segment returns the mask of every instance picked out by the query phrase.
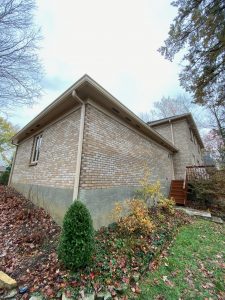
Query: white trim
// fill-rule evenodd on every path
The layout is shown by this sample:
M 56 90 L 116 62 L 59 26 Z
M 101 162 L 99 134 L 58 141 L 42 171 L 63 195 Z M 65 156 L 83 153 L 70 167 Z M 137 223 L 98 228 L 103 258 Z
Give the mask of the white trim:
M 105 105 L 113 104 L 120 109 L 137 123 L 150 134 L 151 133 L 153 139 L 158 143 L 162 142 L 165 146 L 163 146 L 175 152 L 179 150 L 173 146 L 170 142 L 145 123 L 137 116 L 119 101 L 102 87 L 89 76 L 85 75 L 68 89 L 59 97 L 46 108 L 36 117 L 22 129 L 13 137 L 13 140 L 16 140 L 16 138 L 36 122 L 44 116 L 50 111 L 54 109 L 57 105 L 71 93 L 77 89 L 85 88 L 86 85 L 90 85 L 103 95 L 106 98 Z M 80 99 L 80 101 L 84 100 Z
M 26 141 L 32 138 L 42 132 L 43 132 L 51 126 L 57 123 L 62 120 L 68 116 L 81 108 L 80 104 L 78 107 L 77 105 L 77 107 L 70 110 L 66 113 L 59 117 L 55 120 L 49 123 L 34 133 L 28 137 L 24 139 L 20 142 L 19 143 L 18 145 L 20 145 L 24 143 Z
M 76 168 L 74 186 L 73 197 L 72 201 L 73 201 L 77 200 L 79 189 L 80 174 L 81 168 L 82 151 L 83 145 L 84 130 L 85 116 L 85 104 L 84 102 L 81 108 L 80 122 L 79 137 L 78 144 L 77 157 Z
M 64 92 L 51 103 L 42 111 L 33 119 L 18 132 L 13 136 L 12 140 L 16 139 L 18 135 L 25 131 L 25 130 L 33 125 L 37 121 L 44 116 L 48 114 L 49 111 L 53 110 L 56 105 L 58 104 L 64 99 L 71 94 L 71 92 L 79 86 L 83 84 L 89 77 L 89 76 L 85 74 L 84 76 L 83 76 L 78 80 Z
M 32 165 L 37 164 L 39 159 L 41 146 L 43 137 L 43 132 L 42 132 L 38 134 L 33 137 L 33 144 L 31 156 L 30 160 L 30 164 Z

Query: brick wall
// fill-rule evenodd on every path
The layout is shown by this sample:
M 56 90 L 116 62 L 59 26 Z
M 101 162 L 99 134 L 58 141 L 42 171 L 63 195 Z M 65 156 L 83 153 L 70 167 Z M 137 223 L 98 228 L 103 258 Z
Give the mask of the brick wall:
M 34 166 L 30 166 L 30 161 L 34 137 L 32 137 L 24 141 L 19 144 L 16 157 L 12 178 L 12 185 L 17 183 L 37 185 L 64 188 L 73 188 L 74 184 L 74 178 L 76 166 L 78 137 L 79 136 L 80 116 L 80 109 L 79 109 L 63 118 L 47 128 L 43 131 L 43 136 L 39 159 L 38 164 Z
M 80 181 L 80 189 L 103 189 L 124 186 L 130 187 L 139 185 L 139 181 L 143 178 L 143 171 L 146 164 L 152 171 L 153 179 L 160 179 L 163 185 L 167 190 L 172 176 L 171 159 L 167 150 L 155 144 L 147 138 L 142 136 L 125 125 L 120 123 L 112 117 L 99 110 L 88 103 L 86 110 L 84 137 L 82 160 L 82 165 Z
M 179 149 L 179 152 L 174 155 L 174 161 L 175 179 L 183 179 L 185 171 L 186 166 L 191 165 L 196 165 L 202 163 L 202 158 L 199 146 L 197 141 L 195 137 L 191 139 L 190 131 L 188 124 L 186 120 L 181 120 L 172 123 L 173 127 L 174 141 L 175 146 Z M 171 126 L 170 123 L 165 123 L 167 124 L 158 125 L 151 127 L 156 131 L 171 142 L 172 142 Z

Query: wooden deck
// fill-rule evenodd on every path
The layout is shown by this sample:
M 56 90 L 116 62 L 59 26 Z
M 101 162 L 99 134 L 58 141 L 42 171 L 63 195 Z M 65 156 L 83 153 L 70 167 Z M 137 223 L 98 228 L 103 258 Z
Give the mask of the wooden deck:
M 174 199 L 177 205 L 186 205 L 188 201 L 188 183 L 189 185 L 192 181 L 199 180 L 206 180 L 210 178 L 210 176 L 216 172 L 221 176 L 223 176 L 218 173 L 219 171 L 214 167 L 216 166 L 187 166 L 186 169 L 185 175 L 183 180 L 172 180 L 170 190 L 169 197 Z

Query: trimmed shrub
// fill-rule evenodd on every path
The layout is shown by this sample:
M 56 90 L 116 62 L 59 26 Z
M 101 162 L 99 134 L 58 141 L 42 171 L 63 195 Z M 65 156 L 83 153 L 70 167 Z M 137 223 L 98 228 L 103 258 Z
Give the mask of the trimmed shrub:
M 79 201 L 75 201 L 70 207 L 67 212 L 64 218 L 63 224 L 63 228 L 58 249 L 58 257 L 63 263 L 66 267 L 72 270 L 77 270 L 78 268 L 86 266 L 90 263 L 94 248 L 94 231 L 91 216 L 88 210 L 84 204 Z

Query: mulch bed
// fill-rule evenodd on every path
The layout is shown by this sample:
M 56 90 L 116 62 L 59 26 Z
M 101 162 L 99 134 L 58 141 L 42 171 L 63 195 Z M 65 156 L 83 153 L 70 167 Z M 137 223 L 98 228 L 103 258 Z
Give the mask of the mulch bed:
M 96 293 L 104 289 L 108 290 L 115 299 L 128 299 L 127 293 L 131 292 L 135 295 L 139 295 L 140 291 L 138 281 L 139 277 L 154 266 L 154 259 L 171 240 L 181 225 L 190 222 L 190 218 L 179 211 L 175 211 L 175 215 L 170 215 L 158 210 L 148 210 L 151 218 L 155 224 L 156 228 L 153 233 L 146 236 L 140 234 L 136 234 L 129 236 L 119 234 L 116 224 L 102 228 L 96 233 L 96 248 L 93 260 L 92 265 L 74 273 L 67 270 L 59 263 L 56 251 L 61 229 L 45 211 L 41 208 L 37 207 L 14 190 L 8 187 L 0 186 L 0 269 L 13 278 L 17 280 L 19 286 L 27 286 L 29 291 L 22 295 L 17 295 L 17 299 L 28 299 L 33 292 L 41 293 L 47 299 L 60 299 L 63 289 L 67 296 L 73 296 L 76 300 L 78 295 L 95 291 Z

